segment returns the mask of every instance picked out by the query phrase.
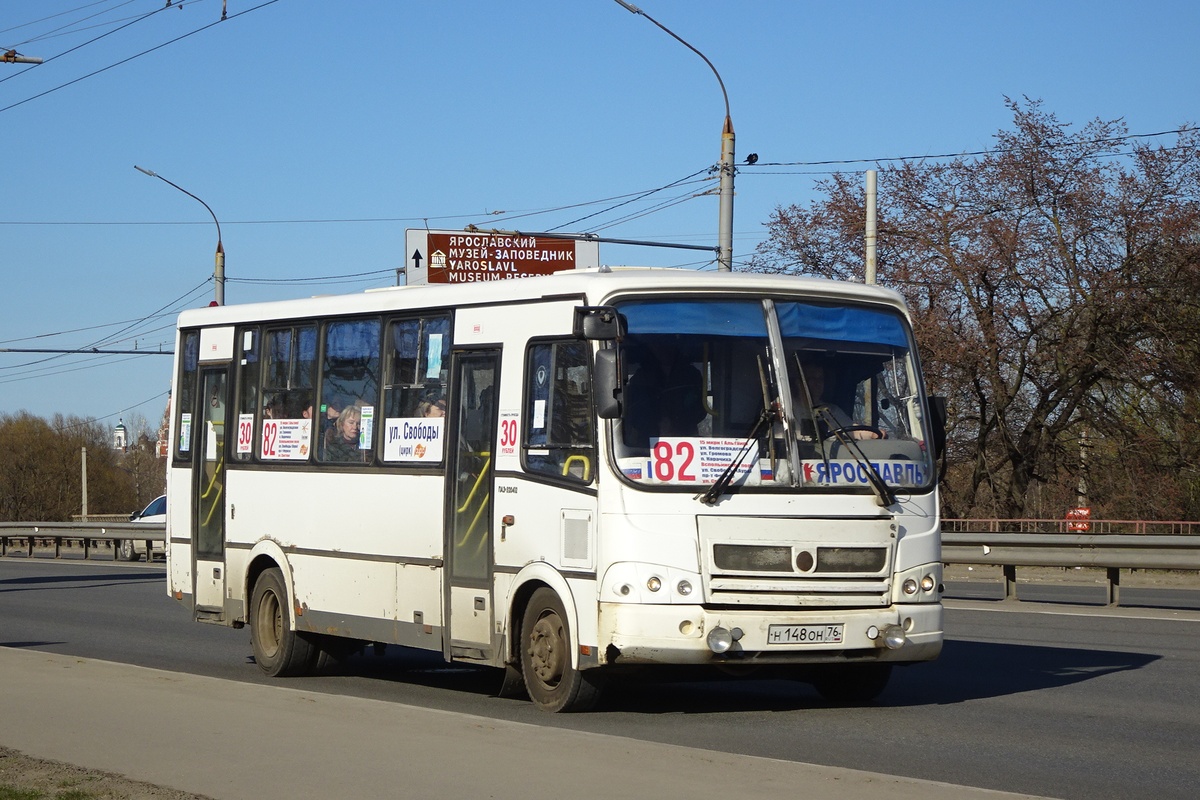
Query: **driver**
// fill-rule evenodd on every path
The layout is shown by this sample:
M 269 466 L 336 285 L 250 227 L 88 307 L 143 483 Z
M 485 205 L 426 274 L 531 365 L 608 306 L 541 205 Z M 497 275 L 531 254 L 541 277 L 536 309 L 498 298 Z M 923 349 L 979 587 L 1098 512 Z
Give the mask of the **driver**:
M 857 427 L 851 417 L 839 406 L 824 397 L 826 385 L 834 382 L 835 378 L 827 366 L 819 362 L 808 362 L 800 365 L 811 396 L 812 406 L 821 429 L 829 436 L 836 430 Z M 858 427 L 846 433 L 852 438 L 861 440 L 881 438 L 882 431 Z M 807 399 L 800 376 L 796 375 L 793 381 L 793 395 L 801 408 L 807 407 Z

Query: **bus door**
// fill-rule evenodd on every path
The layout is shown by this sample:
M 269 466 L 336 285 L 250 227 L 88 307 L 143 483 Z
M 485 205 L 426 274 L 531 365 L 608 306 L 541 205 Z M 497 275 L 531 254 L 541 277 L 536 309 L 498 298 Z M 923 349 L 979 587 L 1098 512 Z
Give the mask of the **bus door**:
M 496 394 L 498 389 L 500 350 L 457 351 L 452 358 L 453 380 L 449 414 L 454 446 L 449 463 L 446 523 L 446 551 L 448 563 L 449 596 L 447 614 L 449 633 L 443 645 L 446 657 L 486 658 L 492 655 L 492 531 L 493 450 L 496 439 Z
M 194 429 L 197 440 L 192 448 L 193 454 L 192 529 L 194 533 L 194 594 L 197 611 L 221 611 L 223 607 L 225 579 L 225 555 L 224 551 L 226 494 L 225 423 L 229 381 L 227 367 L 202 367 L 200 373 L 200 392 L 196 417 L 200 422 Z

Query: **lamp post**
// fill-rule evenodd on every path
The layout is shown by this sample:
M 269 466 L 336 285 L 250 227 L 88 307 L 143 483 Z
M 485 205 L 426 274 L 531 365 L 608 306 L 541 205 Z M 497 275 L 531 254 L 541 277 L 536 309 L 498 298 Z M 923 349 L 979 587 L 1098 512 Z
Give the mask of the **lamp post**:
M 224 293 L 225 277 L 225 259 L 219 222 L 214 212 L 203 200 L 190 192 L 151 170 L 134 165 L 135 169 L 149 176 L 157 178 L 201 203 L 212 217 L 217 228 L 218 238 L 215 256 L 214 279 L 214 303 L 219 306 L 224 305 L 225 301 Z
M 716 76 L 724 98 L 726 112 L 722 133 L 721 157 L 719 164 L 720 177 L 719 190 L 718 271 L 732 271 L 732 251 L 735 135 L 731 118 L 728 96 L 722 80 L 715 67 L 704 54 L 639 8 L 624 0 L 614 0 L 630 12 L 644 17 L 702 58 Z

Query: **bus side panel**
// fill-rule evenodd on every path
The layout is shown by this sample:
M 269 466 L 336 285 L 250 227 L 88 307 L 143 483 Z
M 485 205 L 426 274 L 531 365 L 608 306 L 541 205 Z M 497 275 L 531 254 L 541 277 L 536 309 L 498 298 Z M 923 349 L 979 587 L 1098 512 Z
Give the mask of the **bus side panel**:
M 166 538 L 167 566 L 167 595 L 178 598 L 190 608 L 193 600 L 191 517 L 192 485 L 190 469 L 185 464 L 183 467 L 171 466 L 167 472 L 168 483 L 167 495 L 170 500 L 167 507 Z
M 597 608 L 595 595 L 596 527 L 598 518 L 595 495 L 505 475 L 497 477 L 496 510 L 498 520 L 511 515 L 515 524 L 504 527 L 495 542 L 496 584 L 497 608 L 511 608 L 514 614 L 507 624 L 511 635 L 518 634 L 521 607 L 513 608 L 513 574 L 529 564 L 544 563 L 569 580 L 573 588 L 581 582 L 589 589 L 581 594 L 576 590 L 564 605 L 569 609 L 573 604 L 578 610 L 578 619 L 570 621 L 577 653 L 579 645 L 597 645 Z
M 256 542 L 266 538 L 277 543 L 286 555 L 300 615 L 322 620 L 319 624 L 298 618 L 297 626 L 323 633 L 382 641 L 396 640 L 379 634 L 407 622 L 441 627 L 443 479 L 441 475 L 398 475 L 381 472 L 311 472 L 233 469 L 229 479 L 230 517 L 227 537 L 243 557 Z M 245 573 L 231 565 L 231 575 Z M 248 596 L 254 587 L 242 583 Z M 370 619 L 382 624 L 364 624 Z

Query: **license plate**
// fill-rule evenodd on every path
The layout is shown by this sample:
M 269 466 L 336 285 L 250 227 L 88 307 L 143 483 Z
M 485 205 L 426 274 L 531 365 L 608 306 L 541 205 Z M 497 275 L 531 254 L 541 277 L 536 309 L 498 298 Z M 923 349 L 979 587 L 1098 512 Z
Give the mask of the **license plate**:
M 844 623 L 835 624 L 803 625 L 770 625 L 768 629 L 767 644 L 772 645 L 803 645 L 826 644 L 841 644 L 843 640 Z

